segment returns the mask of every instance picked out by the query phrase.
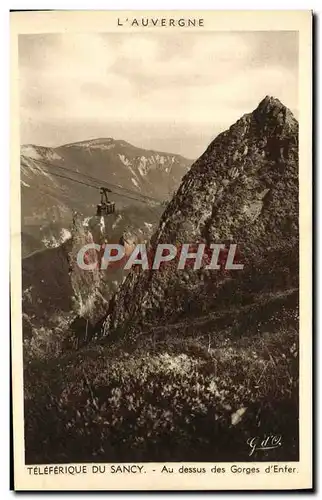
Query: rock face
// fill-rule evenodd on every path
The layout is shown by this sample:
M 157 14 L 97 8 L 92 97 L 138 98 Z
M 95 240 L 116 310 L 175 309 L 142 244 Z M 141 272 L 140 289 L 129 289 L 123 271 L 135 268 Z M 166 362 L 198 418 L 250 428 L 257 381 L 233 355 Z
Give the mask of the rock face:
M 101 255 L 94 250 L 88 252 L 88 263 L 97 263 L 97 268 L 90 271 L 81 269 L 77 262 L 77 254 L 85 244 L 94 243 L 101 245 L 105 242 L 118 243 L 122 237 L 126 241 L 138 243 L 148 240 L 160 217 L 161 211 L 155 211 L 147 215 L 146 210 L 132 209 L 119 211 L 105 217 L 85 217 L 76 211 L 73 215 L 73 221 L 69 228 L 67 239 L 58 244 L 44 250 L 35 252 L 22 260 L 22 303 L 24 318 L 24 336 L 32 336 L 32 329 L 41 327 L 52 328 L 63 319 L 66 325 L 77 319 L 73 324 L 73 330 L 81 335 L 95 324 L 98 319 L 104 317 L 108 301 L 113 295 L 124 278 L 125 272 L 122 267 L 117 267 L 107 270 L 100 270 L 100 262 Z
M 168 324 L 190 316 L 206 315 L 218 310 L 256 301 L 260 294 L 283 293 L 298 286 L 298 124 L 292 113 L 277 99 L 267 96 L 253 112 L 245 115 L 213 141 L 184 177 L 178 190 L 162 216 L 159 227 L 152 237 L 150 243 L 152 250 L 160 243 L 180 244 L 185 243 L 234 243 L 238 246 L 244 266 L 243 270 L 226 272 L 202 269 L 198 271 L 189 268 L 179 271 L 175 261 L 166 265 L 162 271 L 133 269 L 111 303 L 101 334 L 106 335 L 123 330 L 134 335 L 147 325 Z

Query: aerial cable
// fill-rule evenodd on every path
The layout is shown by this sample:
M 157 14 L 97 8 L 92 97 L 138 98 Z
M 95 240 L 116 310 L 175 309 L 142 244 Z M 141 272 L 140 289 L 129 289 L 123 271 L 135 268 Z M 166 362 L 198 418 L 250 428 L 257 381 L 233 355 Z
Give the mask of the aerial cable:
M 154 198 L 147 195 L 143 195 L 137 192 L 109 182 L 77 171 L 72 169 L 68 168 L 41 160 L 32 158 L 33 161 L 44 164 L 48 169 L 48 167 L 59 168 L 69 173 L 67 174 L 73 173 L 77 175 L 77 176 L 81 176 L 89 179 L 96 182 L 100 183 L 99 186 L 95 186 L 97 189 L 100 185 L 105 184 L 109 187 L 119 190 L 124 191 L 136 196 L 150 201 L 159 204 L 161 200 Z M 91 187 L 95 187 L 89 184 L 87 184 Z M 117 195 L 118 193 L 113 192 Z M 51 174 L 51 172 L 46 171 Z

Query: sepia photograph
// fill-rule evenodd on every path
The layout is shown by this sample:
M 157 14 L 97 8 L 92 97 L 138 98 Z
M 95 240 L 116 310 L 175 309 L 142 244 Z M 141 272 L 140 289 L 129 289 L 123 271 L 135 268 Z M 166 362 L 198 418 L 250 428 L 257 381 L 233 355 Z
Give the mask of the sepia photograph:
M 302 225 L 299 218 L 306 201 L 310 207 L 310 184 L 301 199 L 301 186 L 310 181 L 310 151 L 306 148 L 309 160 L 300 176 L 300 134 L 310 125 L 300 106 L 310 105 L 308 94 L 301 90 L 301 60 L 310 55 L 309 42 L 301 53 L 300 30 L 278 22 L 276 28 L 265 28 L 261 17 L 257 28 L 207 28 L 207 12 L 109 12 L 113 30 L 85 30 L 82 24 L 72 29 L 37 29 L 17 32 L 16 121 L 17 185 L 19 189 L 11 203 L 19 215 L 20 232 L 14 241 L 20 265 L 17 289 L 21 335 L 14 338 L 21 351 L 21 416 L 22 453 L 27 476 L 34 481 L 47 474 L 53 481 L 70 474 L 76 482 L 83 472 L 117 475 L 119 481 L 130 475 L 144 476 L 146 464 L 158 464 L 159 481 L 172 475 L 199 477 L 211 474 L 214 482 L 218 475 L 257 477 L 284 474 L 289 482 L 295 481 L 301 454 L 300 419 L 300 364 L 311 341 L 309 316 L 301 312 L 305 284 L 300 278 L 300 269 L 310 269 L 310 262 L 300 261 L 304 234 L 310 242 L 310 212 Z M 309 398 L 311 366 L 307 365 L 304 390 Z M 310 33 L 310 13 L 303 10 L 303 24 Z

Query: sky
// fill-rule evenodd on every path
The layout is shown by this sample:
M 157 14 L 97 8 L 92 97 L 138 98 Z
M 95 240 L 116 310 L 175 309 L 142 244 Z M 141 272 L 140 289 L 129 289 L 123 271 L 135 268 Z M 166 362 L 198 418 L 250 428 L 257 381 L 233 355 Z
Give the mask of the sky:
M 222 32 L 153 34 L 57 34 L 23 35 L 19 36 L 20 121 L 21 143 L 55 147 L 64 144 L 93 138 L 108 137 L 125 140 L 139 147 L 180 154 L 193 159 L 200 156 L 217 134 L 226 129 L 244 114 L 252 111 L 267 94 L 277 97 L 298 116 L 298 34 L 294 32 L 262 32 Z

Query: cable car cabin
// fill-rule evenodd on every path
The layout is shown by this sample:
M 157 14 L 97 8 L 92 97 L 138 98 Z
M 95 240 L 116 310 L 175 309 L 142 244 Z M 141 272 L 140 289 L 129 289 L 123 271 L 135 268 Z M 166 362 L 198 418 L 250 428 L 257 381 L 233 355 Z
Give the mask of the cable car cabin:
M 97 205 L 97 216 L 101 216 L 113 214 L 115 211 L 115 203 L 109 200 L 108 197 L 108 192 L 112 192 L 107 188 L 103 187 L 100 188 L 101 199 L 101 203 Z
M 115 203 L 113 202 L 107 202 L 109 203 L 98 204 L 97 207 L 97 216 L 101 216 L 113 214 L 115 211 Z

